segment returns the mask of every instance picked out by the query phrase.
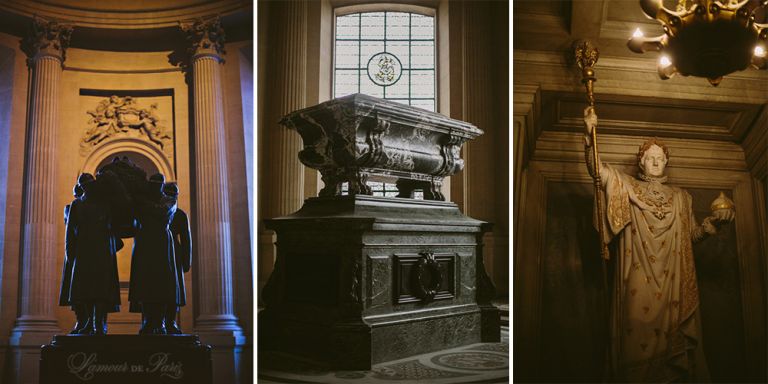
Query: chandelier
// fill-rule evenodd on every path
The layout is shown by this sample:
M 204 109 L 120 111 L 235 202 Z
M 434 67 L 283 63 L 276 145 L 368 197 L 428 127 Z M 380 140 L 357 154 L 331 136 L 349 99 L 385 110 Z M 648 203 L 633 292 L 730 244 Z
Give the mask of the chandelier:
M 768 12 L 768 0 L 690 0 L 680 0 L 675 11 L 665 8 L 661 0 L 640 0 L 641 7 L 646 15 L 662 24 L 665 34 L 650 38 L 645 37 L 639 27 L 634 33 L 628 44 L 629 49 L 637 53 L 643 53 L 649 51 L 659 51 L 661 55 L 657 67 L 659 75 L 662 79 L 667 79 L 678 73 L 684 76 L 706 77 L 713 86 L 717 86 L 725 75 L 745 69 L 750 66 L 759 69 L 768 69 L 766 54 L 768 47 L 768 24 L 756 23 L 756 15 L 760 9 Z

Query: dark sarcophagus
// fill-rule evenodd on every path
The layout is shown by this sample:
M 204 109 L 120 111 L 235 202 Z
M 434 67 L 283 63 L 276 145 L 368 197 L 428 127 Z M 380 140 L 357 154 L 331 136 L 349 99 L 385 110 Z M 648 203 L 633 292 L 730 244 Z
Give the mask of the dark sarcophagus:
M 463 170 L 463 161 L 459 156 L 462 143 L 481 135 L 482 131 L 468 123 L 451 119 L 439 114 L 362 94 L 354 94 L 294 112 L 284 117 L 281 123 L 287 127 L 298 131 L 304 142 L 304 148 L 299 154 L 300 162 L 320 171 L 325 187 L 320 192 L 320 196 L 335 196 L 341 193 L 341 183 L 348 182 L 351 193 L 372 194 L 365 182 L 372 176 L 380 178 L 397 180 L 400 197 L 410 197 L 413 189 L 424 189 L 426 200 L 445 200 L 439 190 L 443 179 Z
M 429 112 L 363 95 L 353 95 L 292 113 L 282 121 L 300 133 L 305 145 L 299 156 L 303 163 L 321 171 L 326 185 L 319 197 L 308 199 L 300 210 L 288 216 L 266 220 L 264 225 L 277 233 L 277 256 L 274 270 L 261 295 L 265 308 L 259 315 L 259 346 L 261 350 L 277 350 L 310 358 L 340 369 L 368 369 L 374 364 L 417 354 L 484 341 L 499 341 L 499 312 L 489 303 L 494 291 L 482 264 L 481 239 L 489 224 L 464 216 L 455 204 L 442 201 L 439 186 L 443 178 L 461 170 L 463 163 L 459 156 L 461 143 L 482 133 L 472 125 Z M 401 197 L 370 196 L 371 190 L 365 184 L 367 177 L 396 181 Z M 423 189 L 425 200 L 409 199 L 415 189 Z M 340 185 L 349 182 L 348 195 L 342 195 Z

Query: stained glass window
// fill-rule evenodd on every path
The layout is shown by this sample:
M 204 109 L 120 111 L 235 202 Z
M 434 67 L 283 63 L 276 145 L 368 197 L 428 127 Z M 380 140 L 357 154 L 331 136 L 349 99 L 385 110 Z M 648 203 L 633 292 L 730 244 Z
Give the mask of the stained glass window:
M 434 17 L 415 13 L 386 11 L 349 14 L 336 17 L 334 81 L 334 98 L 356 93 L 362 93 L 433 111 L 436 109 L 435 30 Z

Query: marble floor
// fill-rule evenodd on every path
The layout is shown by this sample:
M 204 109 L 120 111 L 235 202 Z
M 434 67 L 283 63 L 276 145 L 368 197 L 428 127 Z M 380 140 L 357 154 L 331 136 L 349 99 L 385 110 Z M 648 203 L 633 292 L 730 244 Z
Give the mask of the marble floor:
M 443 384 L 466 383 L 509 383 L 509 347 L 508 326 L 502 329 L 502 343 L 479 343 L 406 358 L 376 365 L 369 371 L 328 371 L 313 369 L 310 364 L 303 364 L 295 359 L 289 368 L 283 364 L 281 368 L 272 368 L 282 365 L 276 362 L 285 360 L 280 355 L 259 354 L 258 383 L 348 383 L 352 384 L 369 383 L 430 383 Z

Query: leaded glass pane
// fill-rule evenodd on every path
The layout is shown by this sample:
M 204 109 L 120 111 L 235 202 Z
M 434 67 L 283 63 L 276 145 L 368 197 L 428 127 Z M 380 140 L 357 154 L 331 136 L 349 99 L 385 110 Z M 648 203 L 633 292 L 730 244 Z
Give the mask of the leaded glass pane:
M 359 37 L 359 22 L 360 18 L 358 14 L 354 14 L 352 15 L 340 16 L 336 18 L 336 39 L 353 39 L 357 40 Z
M 384 26 L 385 16 L 383 12 L 378 12 L 374 13 L 361 13 L 361 32 L 360 39 L 370 39 L 383 40 L 384 38 L 385 27 Z
M 357 69 L 359 65 L 359 49 L 360 41 L 337 41 L 336 48 L 336 61 L 335 66 L 340 69 L 344 68 L 353 69 Z
M 411 37 L 413 39 L 434 39 L 434 18 L 429 16 L 420 15 L 416 14 L 412 14 Z
M 396 39 L 409 40 L 409 13 L 387 12 L 386 29 L 387 39 Z
M 334 97 L 340 97 L 351 94 L 358 93 L 359 87 L 359 79 L 358 70 L 335 70 L 335 91 Z
M 435 64 L 435 54 L 434 41 L 413 41 L 411 48 L 411 62 L 412 64 L 410 68 L 421 69 L 433 69 Z
M 412 71 L 411 76 L 412 87 L 411 88 L 411 98 L 434 98 L 435 80 L 434 70 L 421 70 L 419 71 Z

